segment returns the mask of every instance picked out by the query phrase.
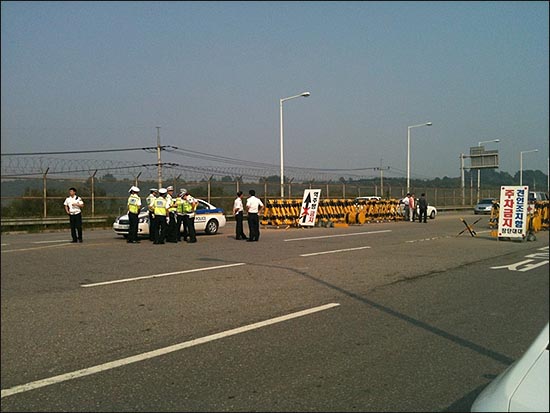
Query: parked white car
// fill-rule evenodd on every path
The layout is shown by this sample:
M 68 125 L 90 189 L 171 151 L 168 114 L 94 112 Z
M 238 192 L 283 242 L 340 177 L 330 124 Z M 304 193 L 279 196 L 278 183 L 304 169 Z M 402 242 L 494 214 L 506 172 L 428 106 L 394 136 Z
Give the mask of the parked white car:
M 549 412 L 549 322 L 521 358 L 515 362 L 496 378 L 478 395 L 471 408 L 471 412 Z
M 430 219 L 434 219 L 437 215 L 438 211 L 437 211 L 436 207 L 432 206 L 433 205 L 428 205 L 427 211 L 427 215 Z M 403 204 L 399 204 L 399 215 L 404 216 L 405 209 Z M 417 215 L 418 216 L 419 214 L 419 209 L 418 205 L 416 209 Z
M 207 234 L 216 234 L 218 230 L 226 225 L 226 219 L 223 210 L 201 199 L 197 199 L 198 203 L 195 213 L 195 230 L 198 232 L 204 232 Z M 116 218 L 113 224 L 113 230 L 118 234 L 127 237 L 129 229 L 129 219 L 127 214 L 125 214 Z M 149 235 L 149 219 L 147 207 L 143 207 L 139 214 L 138 235 Z M 179 230 L 183 233 L 183 224 Z
M 498 201 L 495 199 L 489 198 L 485 198 L 487 199 L 482 199 L 475 205 L 474 210 L 474 214 L 491 214 L 495 204 L 498 208 Z
M 370 201 L 372 200 L 377 201 L 381 200 L 381 197 L 379 196 L 361 196 L 355 198 L 354 201 L 355 204 L 359 203 L 361 201 Z

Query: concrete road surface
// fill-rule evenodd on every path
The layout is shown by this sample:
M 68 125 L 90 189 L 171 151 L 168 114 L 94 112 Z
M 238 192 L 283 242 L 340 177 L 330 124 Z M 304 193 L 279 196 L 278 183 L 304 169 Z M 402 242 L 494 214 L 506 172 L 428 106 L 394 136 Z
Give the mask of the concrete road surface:
M 70 244 L 70 231 L 33 234 L 2 234 L 1 289 L 2 308 L 1 363 L 1 411 L 467 411 L 481 389 L 525 351 L 549 318 L 548 232 L 539 232 L 535 242 L 499 241 L 490 237 L 487 217 L 474 226 L 479 236 L 456 235 L 465 228 L 459 218 L 474 221 L 474 214 L 446 214 L 426 223 L 374 223 L 344 228 L 262 229 L 259 242 L 235 241 L 232 222 L 214 236 L 199 235 L 197 244 L 128 244 L 110 230 L 85 231 L 83 244 Z

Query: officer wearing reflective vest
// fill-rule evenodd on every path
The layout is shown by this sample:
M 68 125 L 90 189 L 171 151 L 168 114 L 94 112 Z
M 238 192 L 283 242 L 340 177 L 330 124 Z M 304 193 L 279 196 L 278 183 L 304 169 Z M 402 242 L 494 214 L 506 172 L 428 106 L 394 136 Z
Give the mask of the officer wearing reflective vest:
M 146 199 L 146 203 L 148 208 L 149 224 L 149 239 L 150 241 L 154 241 L 155 228 L 154 213 L 153 208 L 154 210 L 154 201 L 158 195 L 158 192 L 156 188 L 151 188 L 150 190 L 150 194 L 148 195 Z
M 179 194 L 177 198 L 176 199 L 177 229 L 177 241 L 180 242 L 181 240 L 182 234 L 180 229 L 183 227 L 184 233 L 186 233 L 186 230 L 184 222 L 185 215 L 184 206 L 184 199 L 183 201 L 184 191 L 183 193 L 181 189 Z
M 129 223 L 129 230 L 127 242 L 130 243 L 137 243 L 139 242 L 137 238 L 138 231 L 139 213 L 141 205 L 141 200 L 138 194 L 140 191 L 139 187 L 133 186 L 129 189 L 130 195 L 127 202 L 128 209 Z
M 194 223 L 195 211 L 198 204 L 198 201 L 190 195 L 186 189 L 181 189 L 183 203 L 183 211 L 185 215 L 183 219 L 184 227 L 184 232 L 183 234 L 184 240 L 190 243 L 197 243 L 195 228 Z
M 154 244 L 164 244 L 165 242 L 167 226 L 168 212 L 167 192 L 166 188 L 160 188 L 158 192 L 159 192 L 159 196 L 155 198 L 153 212 L 155 216 L 155 225 Z
M 177 227 L 176 204 L 176 198 L 173 196 L 174 190 L 172 186 L 167 186 L 167 195 L 166 197 L 168 206 L 169 218 L 168 226 L 166 236 L 166 242 L 177 243 L 177 234 L 178 230 Z

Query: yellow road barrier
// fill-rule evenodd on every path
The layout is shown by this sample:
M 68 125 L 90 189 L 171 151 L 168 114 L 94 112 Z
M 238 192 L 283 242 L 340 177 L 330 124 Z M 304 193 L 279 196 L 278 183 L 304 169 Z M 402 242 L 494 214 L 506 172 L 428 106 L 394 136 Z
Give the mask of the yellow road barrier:
M 403 216 L 399 213 L 399 200 L 395 199 L 385 200 L 360 200 L 356 202 L 350 199 L 322 199 L 319 203 L 316 220 L 316 225 L 327 226 L 333 226 L 336 224 L 360 225 L 371 222 L 378 222 L 403 220 Z M 265 226 L 298 226 L 301 209 L 302 199 L 271 199 L 266 202 L 264 214 L 261 220 L 261 224 Z

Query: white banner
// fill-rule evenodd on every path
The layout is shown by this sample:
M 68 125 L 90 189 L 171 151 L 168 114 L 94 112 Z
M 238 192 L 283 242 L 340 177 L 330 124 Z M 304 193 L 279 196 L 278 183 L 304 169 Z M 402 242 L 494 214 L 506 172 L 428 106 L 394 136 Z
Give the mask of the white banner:
M 498 237 L 524 238 L 526 236 L 527 224 L 528 190 L 528 186 L 502 186 L 501 190 L 499 208 Z
M 315 220 L 320 198 L 321 189 L 305 189 L 303 199 L 298 225 L 305 226 L 315 226 Z

